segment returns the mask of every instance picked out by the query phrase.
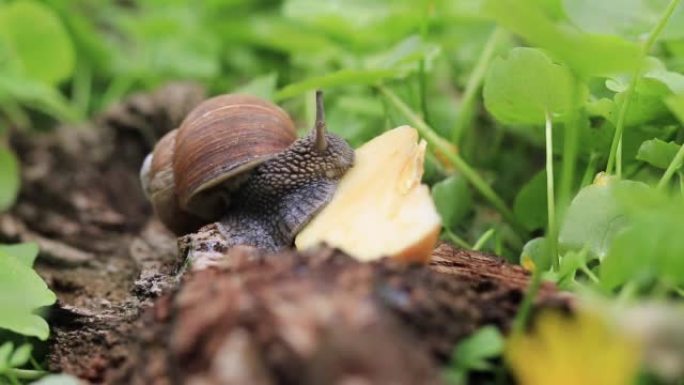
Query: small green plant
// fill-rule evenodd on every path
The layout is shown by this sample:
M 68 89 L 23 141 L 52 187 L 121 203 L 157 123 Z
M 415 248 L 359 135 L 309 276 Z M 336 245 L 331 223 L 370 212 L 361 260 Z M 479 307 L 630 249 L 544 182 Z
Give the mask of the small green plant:
M 19 178 L 19 167 L 17 159 L 12 152 L 8 149 L 0 146 L 0 212 L 7 210 L 14 202 L 18 193 L 20 183 Z
M 49 332 L 48 325 L 43 318 L 33 313 L 40 308 L 53 304 L 56 299 L 55 294 L 47 288 L 45 283 L 32 268 L 34 260 L 38 254 L 38 247 L 34 244 L 22 244 L 18 245 L 0 245 L 0 307 L 4 310 L 0 316 L 0 327 L 23 335 L 36 337 L 42 340 L 47 339 Z
M 42 370 L 20 369 L 27 364 L 31 358 L 32 345 L 28 343 L 23 344 L 15 348 L 13 342 L 6 342 L 0 346 L 0 384 L 19 384 L 21 380 L 30 380 L 39 378 L 45 374 Z
M 4 336 L 19 335 L 46 340 L 49 334 L 49 327 L 45 320 L 36 313 L 43 307 L 53 304 L 56 299 L 55 294 L 47 288 L 45 283 L 32 268 L 34 261 L 38 254 L 38 246 L 34 243 L 24 243 L 12 245 L 0 245 L 0 310 L 0 328 L 12 332 Z M 26 381 L 40 378 L 45 374 L 31 357 L 32 343 L 25 343 L 16 347 L 11 340 L 0 344 L 0 384 L 18 384 L 22 381 Z M 33 369 L 23 368 L 31 360 Z
M 36 243 L 23 243 L 10 245 L 0 244 L 0 314 L 0 329 L 4 329 L 14 334 L 46 340 L 49 334 L 49 327 L 45 320 L 36 313 L 40 308 L 53 304 L 56 299 L 55 295 L 32 268 L 39 251 Z M 0 347 L 0 382 L 16 384 L 19 379 L 25 380 L 39 378 L 44 372 L 37 370 L 21 369 L 31 357 L 32 344 L 28 343 L 23 344 L 15 349 L 12 341 L 6 341 Z M 0 214 L 10 208 L 16 200 L 20 187 L 19 164 L 13 153 L 8 148 L 0 147 Z
M 486 326 L 479 329 L 468 337 L 461 341 L 456 347 L 453 352 L 449 369 L 445 373 L 446 379 L 453 385 L 466 384 L 468 373 L 473 372 L 491 372 L 495 371 L 497 367 L 492 363 L 492 359 L 498 358 L 503 354 L 504 346 L 504 341 L 503 337 L 497 328 L 493 326 Z

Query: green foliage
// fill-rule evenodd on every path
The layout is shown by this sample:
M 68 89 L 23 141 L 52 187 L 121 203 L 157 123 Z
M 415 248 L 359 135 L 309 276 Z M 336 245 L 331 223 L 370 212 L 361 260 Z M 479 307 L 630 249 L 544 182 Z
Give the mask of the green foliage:
M 668 71 L 660 60 L 651 57 L 646 60 L 645 66 L 648 67 L 633 92 L 633 98 L 625 118 L 625 125 L 632 126 L 642 124 L 668 114 L 666 102 L 671 95 L 684 92 L 684 75 L 674 72 Z M 606 87 L 615 92 L 613 108 L 608 117 L 613 123 L 617 123 L 618 115 L 618 109 L 627 94 L 628 84 L 630 80 L 630 76 L 616 76 L 606 81 Z
M 9 56 L 13 58 L 7 65 L 16 74 L 51 85 L 55 85 L 71 76 L 75 67 L 75 55 L 72 43 L 60 19 L 48 8 L 38 2 L 27 0 L 19 0 L 0 6 L 0 39 L 4 40 L 4 47 L 9 50 Z
M 684 260 L 681 256 L 684 251 L 684 241 L 680 231 L 684 225 L 684 200 L 681 195 L 668 196 L 654 190 L 642 189 L 616 192 L 616 199 L 630 219 L 628 227 L 613 238 L 600 271 L 601 283 L 604 287 L 613 288 L 631 281 L 647 287 L 655 281 L 670 285 L 684 285 Z
M 0 244 L 0 253 L 13 256 L 21 263 L 28 267 L 32 267 L 39 253 L 39 249 L 37 244 L 33 242 L 29 243 L 24 243 L 8 245 Z
M 539 270 L 547 270 L 551 267 L 552 263 L 551 263 L 547 240 L 543 236 L 529 240 L 523 247 L 520 257 L 520 264 L 528 268 Z
M 484 84 L 484 100 L 486 108 L 498 119 L 509 124 L 544 124 L 546 114 L 552 116 L 565 113 L 572 107 L 572 89 L 573 79 L 569 70 L 561 65 L 552 62 L 550 58 L 540 50 L 532 48 L 513 48 L 506 58 L 497 58 L 492 62 Z
M 624 209 L 616 200 L 616 194 L 647 189 L 648 187 L 640 182 L 609 180 L 584 187 L 572 201 L 568 209 L 559 234 L 559 241 L 562 247 L 569 249 L 580 250 L 585 248 L 596 257 L 604 258 L 613 239 L 626 225 L 627 220 Z
M 18 193 L 20 184 L 19 175 L 19 165 L 13 153 L 6 149 L 0 146 L 0 212 L 4 211 L 11 206 L 14 202 Z
M 679 95 L 674 95 L 669 97 L 665 99 L 666 104 L 670 110 L 680 122 L 684 123 L 684 93 Z
M 7 369 L 24 365 L 30 358 L 32 348 L 30 344 L 24 344 L 15 349 L 12 342 L 5 342 L 0 348 L 0 373 L 5 373 Z
M 567 27 L 552 19 L 543 7 L 531 0 L 485 0 L 485 11 L 499 23 L 520 36 L 533 46 L 545 49 L 565 62 L 568 66 L 582 76 L 595 75 L 605 75 L 617 72 L 630 71 L 637 67 L 640 55 L 639 47 L 634 43 L 612 36 L 585 34 Z
M 642 143 L 635 158 L 645 162 L 653 166 L 664 170 L 667 168 L 675 157 L 680 147 L 680 146 L 673 142 L 667 142 L 656 138 L 657 139 L 648 140 Z
M 643 0 L 612 0 L 597 2 L 589 0 L 564 0 L 563 5 L 567 15 L 571 22 L 584 31 L 592 33 L 614 35 L 635 38 L 644 33 L 648 32 L 656 22 L 660 13 L 658 8 L 653 6 L 652 2 Z
M 4 106 L 0 102 L 0 111 L 14 118 L 15 123 L 26 124 L 27 117 L 17 105 L 23 105 L 47 113 L 65 121 L 75 120 L 78 115 L 56 87 L 75 72 L 75 54 L 71 39 L 61 21 L 53 11 L 41 3 L 29 0 L 21 0 L 0 5 L 0 101 L 8 104 Z
M 467 383 L 466 378 L 469 371 L 492 371 L 495 367 L 490 360 L 502 356 L 504 345 L 504 340 L 501 334 L 497 328 L 493 326 L 484 326 L 479 329 L 468 337 L 462 340 L 456 347 L 452 355 L 450 368 L 446 374 L 447 379 L 454 385 Z
M 543 228 L 546 224 L 547 216 L 546 176 L 546 172 L 542 171 L 536 174 L 525 184 L 521 188 L 516 196 L 513 208 L 515 214 L 519 221 L 524 225 L 527 230 L 531 231 Z
M 31 359 L 32 345 L 28 343 L 22 344 L 15 349 L 13 342 L 5 342 L 0 347 L 0 384 L 18 384 L 20 379 L 33 379 L 38 378 L 43 375 L 42 371 L 26 369 L 19 369 Z
M 241 93 L 249 94 L 269 100 L 273 100 L 275 95 L 277 80 L 277 73 L 270 73 L 265 75 L 258 77 L 236 90 L 236 92 Z
M 4 74 L 0 72 L 0 99 L 6 98 L 18 104 L 44 113 L 53 116 L 58 119 L 68 122 L 74 121 L 79 118 L 78 112 L 72 107 L 64 96 L 55 88 L 34 79 L 17 76 L 10 74 Z M 18 112 L 22 115 L 14 123 L 29 124 L 22 119 L 26 119 L 22 112 Z M 6 114 L 13 116 L 11 112 L 5 111 Z
M 461 175 L 453 175 L 435 184 L 432 189 L 432 195 L 436 206 L 442 220 L 444 226 L 454 232 L 458 226 L 468 214 L 472 207 L 472 196 L 466 180 Z
M 622 36 L 633 40 L 650 31 L 657 22 L 662 11 L 669 2 L 665 0 L 604 0 L 599 2 L 588 0 L 564 0 L 563 4 L 567 15 L 572 23 L 587 32 Z M 672 18 L 668 26 L 663 33 L 663 37 L 670 39 L 684 37 L 684 30 L 681 23 L 684 19 L 684 7 L 680 6 Z
M 132 15 L 121 15 L 113 19 L 116 25 L 134 45 L 121 42 L 116 42 L 116 48 L 126 54 L 114 56 L 112 70 L 116 73 L 131 75 L 141 80 L 155 84 L 158 79 L 166 77 L 209 79 L 218 77 L 220 68 L 220 41 L 202 20 L 201 7 L 195 7 L 190 3 L 184 4 L 178 2 L 165 5 L 161 3 L 143 3 L 142 12 Z
M 320 88 L 325 88 L 338 87 L 350 84 L 361 85 L 373 85 L 383 80 L 400 77 L 401 73 L 399 70 L 391 69 L 378 69 L 374 70 L 342 70 L 325 75 L 316 77 L 312 77 L 300 82 L 291 84 L 281 89 L 276 95 L 276 99 L 283 99 L 290 98 L 297 95 Z
M 571 289 L 573 288 L 572 284 L 575 284 L 578 271 L 583 270 L 586 274 L 590 274 L 593 279 L 595 276 L 589 269 L 587 265 L 588 254 L 583 250 L 579 251 L 570 251 L 564 254 L 561 260 L 559 268 L 554 279 L 562 289 Z
M 44 341 L 48 337 L 49 329 L 44 319 L 34 313 L 40 308 L 55 303 L 56 298 L 54 293 L 48 289 L 45 283 L 32 268 L 32 262 L 35 258 L 38 251 L 36 246 L 31 244 L 26 245 L 4 246 L 0 249 L 0 308 L 4 309 L 0 316 L 0 327 L 23 335 L 36 337 Z

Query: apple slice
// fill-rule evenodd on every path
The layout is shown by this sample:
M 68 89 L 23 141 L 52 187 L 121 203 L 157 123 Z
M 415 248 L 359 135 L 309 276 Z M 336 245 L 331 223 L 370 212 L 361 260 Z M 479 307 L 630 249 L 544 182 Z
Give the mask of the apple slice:
M 362 261 L 368 261 L 387 256 L 409 262 L 427 262 L 440 232 L 441 223 L 427 186 L 421 184 L 426 145 L 425 141 L 418 142 L 417 130 L 408 126 L 401 126 L 386 132 L 368 142 L 356 150 L 355 164 L 342 179 L 332 200 L 297 236 L 295 242 L 297 248 L 301 250 L 323 243 L 336 247 Z

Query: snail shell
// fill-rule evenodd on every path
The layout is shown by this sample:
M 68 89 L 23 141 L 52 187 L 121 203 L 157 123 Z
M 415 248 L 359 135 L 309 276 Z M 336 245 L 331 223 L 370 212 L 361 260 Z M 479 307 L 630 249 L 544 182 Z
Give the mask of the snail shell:
M 293 122 L 286 112 L 272 103 L 250 95 L 228 94 L 208 99 L 191 111 L 183 121 L 179 129 L 170 132 L 161 139 L 141 170 L 141 179 L 146 193 L 151 200 L 160 219 L 175 232 L 183 232 L 189 228 L 195 228 L 198 221 L 206 223 L 219 219 L 230 200 L 230 194 L 244 179 L 250 170 L 285 149 L 296 140 L 296 130 Z M 190 225 L 183 224 L 186 220 L 190 220 Z
M 147 156 L 141 170 L 141 180 L 145 194 L 151 202 L 157 217 L 171 230 L 177 234 L 183 234 L 194 231 L 205 223 L 199 218 L 181 209 L 178 203 L 178 198 L 174 187 L 173 164 L 173 151 L 178 130 L 176 129 L 169 132 L 159 140 L 152 153 Z

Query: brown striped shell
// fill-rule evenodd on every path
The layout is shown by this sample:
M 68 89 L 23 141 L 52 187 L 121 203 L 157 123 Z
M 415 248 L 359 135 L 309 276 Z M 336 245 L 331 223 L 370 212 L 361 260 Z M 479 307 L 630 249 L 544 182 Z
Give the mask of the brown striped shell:
M 180 207 L 207 220 L 214 220 L 221 216 L 223 210 L 228 203 L 230 194 L 244 178 L 240 178 L 248 171 L 285 149 L 296 140 L 296 130 L 293 122 L 286 112 L 274 104 L 253 96 L 237 94 L 227 94 L 208 99 L 190 112 L 179 128 L 176 140 L 173 163 L 173 174 Z
M 155 146 L 153 152 L 147 157 L 141 170 L 141 181 L 146 195 L 151 202 L 155 212 L 161 222 L 176 234 L 185 234 L 196 230 L 204 223 L 197 217 L 181 209 L 178 203 L 178 198 L 174 187 L 173 164 L 173 157 L 176 135 L 178 130 L 174 129 L 162 137 Z

